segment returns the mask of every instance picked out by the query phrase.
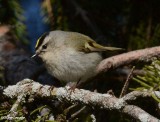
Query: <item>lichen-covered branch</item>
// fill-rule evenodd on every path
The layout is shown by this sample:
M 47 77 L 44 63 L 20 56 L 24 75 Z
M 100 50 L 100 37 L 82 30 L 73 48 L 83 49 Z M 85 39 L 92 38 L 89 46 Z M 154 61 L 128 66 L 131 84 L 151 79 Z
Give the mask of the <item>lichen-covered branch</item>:
M 4 95 L 13 98 L 23 94 L 23 96 L 28 95 L 34 95 L 35 97 L 39 96 L 40 97 L 48 97 L 52 98 L 54 97 L 61 101 L 66 101 L 72 103 L 79 103 L 92 106 L 95 107 L 95 106 L 100 108 L 102 109 L 113 110 L 117 110 L 121 112 L 129 115 L 137 120 L 141 121 L 147 120 L 146 122 L 152 121 L 156 122 L 160 121 L 160 120 L 159 120 L 137 106 L 130 105 L 129 106 L 127 102 L 130 98 L 132 101 L 134 97 L 135 99 L 139 96 L 144 96 L 145 92 L 147 94 L 146 96 L 150 96 L 149 93 L 144 91 L 142 95 L 138 92 L 130 93 L 130 94 L 118 99 L 118 98 L 109 94 L 103 94 L 92 92 L 87 90 L 79 89 L 75 89 L 74 93 L 70 91 L 69 88 L 65 87 L 65 88 L 62 87 L 58 88 L 47 85 L 41 85 L 41 84 L 29 79 L 25 79 L 19 83 L 15 84 L 17 85 L 8 86 L 4 91 Z M 155 92 L 158 94 L 160 94 L 159 92 Z
M 98 73 L 103 72 L 105 72 L 109 70 L 110 69 L 112 69 L 122 66 L 133 63 L 137 62 L 142 61 L 146 62 L 151 60 L 155 58 L 153 57 L 155 57 L 159 58 L 160 56 L 160 46 L 158 46 L 156 47 L 149 48 L 133 51 L 129 52 L 114 56 L 113 57 L 107 58 L 100 62 L 100 63 L 97 67 L 97 71 Z
M 21 95 L 17 96 L 17 100 L 16 101 L 13 105 L 9 112 L 10 113 L 6 116 L 4 117 L 8 120 L 14 120 L 18 112 L 17 112 L 19 105 L 19 103 L 20 105 L 23 100 L 22 100 L 24 97 L 22 93 Z M 25 117 L 21 117 L 22 120 L 26 118 Z
M 160 120 L 157 119 L 149 114 L 145 111 L 138 107 L 134 105 L 128 105 L 124 106 L 124 108 L 122 109 L 122 113 L 124 113 L 130 116 L 131 116 L 137 120 L 141 121 L 142 122 L 159 122 Z

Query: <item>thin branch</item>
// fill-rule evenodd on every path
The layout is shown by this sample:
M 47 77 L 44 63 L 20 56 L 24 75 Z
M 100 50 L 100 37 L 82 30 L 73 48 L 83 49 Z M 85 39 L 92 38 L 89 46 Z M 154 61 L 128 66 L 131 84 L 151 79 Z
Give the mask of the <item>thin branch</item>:
M 70 119 L 68 120 L 73 121 L 75 119 L 76 119 L 77 116 L 81 113 L 82 113 L 82 110 L 83 112 L 86 108 L 86 106 L 84 106 L 79 110 L 77 111 L 73 114 L 72 114 Z
M 153 60 L 155 57 L 158 58 L 160 57 L 160 46 L 155 47 L 149 48 L 133 51 L 126 53 L 125 53 L 118 55 L 105 59 L 102 61 L 100 63 L 97 67 L 96 73 L 97 71 L 97 73 L 104 72 L 108 71 L 108 70 L 116 68 L 122 66 L 133 63 L 141 61 L 146 62 Z
M 126 94 L 129 84 L 129 80 L 131 79 L 133 72 L 135 68 L 135 66 L 133 66 L 133 67 L 129 74 L 123 87 L 119 98 L 120 98 Z
M 150 92 L 146 90 L 147 91 L 134 91 L 127 94 L 123 97 L 121 98 L 125 100 L 123 101 L 127 101 L 125 102 L 130 101 L 131 101 L 135 100 L 140 97 L 151 97 L 151 94 L 155 94 L 157 97 L 158 98 L 160 99 L 160 91 L 156 91 Z
M 71 109 L 75 108 L 78 104 L 74 104 L 68 107 L 68 108 L 63 111 L 66 113 L 68 113 Z

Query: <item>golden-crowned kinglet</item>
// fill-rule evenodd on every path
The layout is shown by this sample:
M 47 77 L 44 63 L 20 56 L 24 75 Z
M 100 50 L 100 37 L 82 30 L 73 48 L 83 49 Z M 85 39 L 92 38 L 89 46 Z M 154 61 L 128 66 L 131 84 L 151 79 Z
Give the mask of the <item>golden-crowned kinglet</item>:
M 36 52 L 37 53 L 31 57 L 33 57 L 37 55 L 42 59 L 45 65 L 45 66 L 49 73 L 61 81 L 68 82 L 83 82 L 92 77 L 96 75 L 96 66 L 102 61 L 102 57 L 100 52 L 105 51 L 123 50 L 121 48 L 109 47 L 105 47 L 96 43 L 96 42 L 89 37 L 82 34 L 75 32 L 58 31 L 60 30 L 57 31 L 52 31 L 48 33 L 44 33 L 38 40 L 35 47 Z

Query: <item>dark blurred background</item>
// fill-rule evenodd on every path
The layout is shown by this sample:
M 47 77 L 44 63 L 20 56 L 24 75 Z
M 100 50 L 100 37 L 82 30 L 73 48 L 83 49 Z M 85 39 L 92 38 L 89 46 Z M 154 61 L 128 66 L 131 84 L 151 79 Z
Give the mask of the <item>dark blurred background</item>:
M 41 34 L 47 31 L 61 29 L 59 30 L 63 30 L 76 31 L 90 36 L 94 39 L 103 44 L 115 46 L 122 47 L 128 50 L 132 50 L 158 45 L 160 36 L 160 28 L 159 24 L 160 20 L 160 6 L 159 8 L 160 2 L 159 0 L 140 0 L 142 1 L 136 0 L 100 0 L 101 1 L 93 0 L 91 1 L 83 0 L 23 0 L 8 1 L 4 0 L 0 0 L 0 19 L 1 25 L 7 25 L 11 26 L 13 31 L 20 42 L 27 45 L 29 50 L 33 52 L 36 41 Z

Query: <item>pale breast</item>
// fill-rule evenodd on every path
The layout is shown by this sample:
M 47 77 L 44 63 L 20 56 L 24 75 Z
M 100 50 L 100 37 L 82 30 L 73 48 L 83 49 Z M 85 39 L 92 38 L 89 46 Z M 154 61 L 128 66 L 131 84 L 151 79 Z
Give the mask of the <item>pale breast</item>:
M 91 77 L 96 76 L 95 69 L 97 65 L 102 59 L 101 55 L 98 53 L 89 53 L 77 52 L 72 49 L 68 48 L 67 50 L 62 50 L 55 52 L 52 54 L 49 55 L 53 55 L 54 58 L 50 58 L 50 63 L 47 61 L 45 62 L 47 69 L 50 74 L 54 76 L 61 81 L 68 82 L 73 82 L 84 81 Z

